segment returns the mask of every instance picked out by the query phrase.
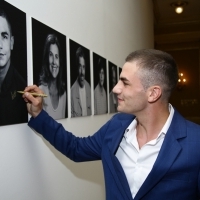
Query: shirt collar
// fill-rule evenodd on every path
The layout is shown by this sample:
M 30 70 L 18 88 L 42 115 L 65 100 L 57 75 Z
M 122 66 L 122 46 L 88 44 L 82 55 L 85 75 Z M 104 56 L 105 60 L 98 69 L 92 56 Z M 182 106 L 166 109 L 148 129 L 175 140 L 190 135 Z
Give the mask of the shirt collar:
M 170 113 L 166 122 L 161 131 L 161 133 L 162 133 L 166 134 L 170 126 L 174 113 L 174 109 L 170 103 L 169 105 L 169 111 Z
M 169 110 L 170 114 L 169 114 L 168 118 L 163 127 L 158 135 L 157 139 L 158 138 L 159 138 L 161 134 L 167 135 L 166 134 L 167 132 L 171 123 L 174 113 L 174 109 L 172 105 L 170 103 L 169 106 Z M 126 140 L 130 141 L 132 138 L 134 134 L 131 133 L 135 133 L 136 134 L 137 119 L 135 118 L 128 127 L 125 131 L 124 136 Z

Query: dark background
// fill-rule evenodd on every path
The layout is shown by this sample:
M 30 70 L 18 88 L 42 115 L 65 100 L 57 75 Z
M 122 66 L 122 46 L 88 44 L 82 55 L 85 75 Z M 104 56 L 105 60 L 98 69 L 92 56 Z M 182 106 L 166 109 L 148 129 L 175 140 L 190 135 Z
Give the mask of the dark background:
M 116 74 L 116 85 L 118 80 L 117 65 L 113 64 L 112 62 L 108 61 L 109 75 L 109 92 L 111 92 L 113 88 L 112 83 L 112 66 L 116 67 L 115 68 Z
M 37 85 L 38 85 L 39 75 L 42 68 L 42 64 L 44 47 L 46 38 L 48 34 L 55 34 L 57 37 L 59 41 L 61 49 L 60 56 L 61 54 L 60 59 L 62 59 L 62 71 L 63 81 L 65 82 L 66 88 L 66 92 L 67 90 L 67 75 L 66 52 L 66 36 L 53 29 L 42 23 L 33 18 L 32 19 L 32 33 L 33 61 L 33 83 Z
M 40 22 L 33 18 L 32 19 L 32 38 L 33 58 L 33 84 L 34 84 L 38 85 L 39 81 L 39 75 L 41 71 L 42 67 L 43 54 L 45 42 L 46 38 L 48 34 L 55 34 L 59 40 L 61 52 L 59 52 L 60 54 L 60 58 L 62 61 L 62 78 L 65 84 L 65 88 L 67 96 L 66 97 L 66 112 L 65 116 L 67 117 L 68 112 L 67 103 L 68 99 L 67 84 L 67 65 L 66 42 L 66 36 L 48 26 Z
M 118 81 L 120 76 L 120 75 L 122 71 L 122 68 L 119 67 L 119 72 Z
M 105 75 L 104 82 L 104 88 L 106 92 L 107 95 L 107 76 L 106 63 L 106 59 L 97 54 L 93 52 L 93 70 L 94 84 L 94 88 L 92 89 L 95 89 L 98 84 L 99 80 L 99 71 L 98 64 L 99 58 L 101 58 L 103 63 L 103 67 Z
M 91 87 L 90 80 L 91 80 L 90 73 L 90 53 L 89 49 L 88 49 L 81 45 L 70 39 L 69 41 L 70 57 L 70 66 L 71 88 L 73 84 L 76 80 L 78 75 L 76 63 L 76 49 L 77 51 L 78 47 L 82 47 L 83 50 L 85 55 L 85 61 L 86 65 L 85 78 L 90 85 Z
M 27 45 L 26 26 L 26 14 L 22 11 L 10 4 L 4 1 L 0 1 L 0 5 L 4 10 L 10 18 L 12 30 L 14 38 L 14 46 L 12 51 L 11 52 L 11 59 L 12 63 L 14 66 L 24 79 L 27 83 Z M 24 88 L 21 89 L 24 90 Z

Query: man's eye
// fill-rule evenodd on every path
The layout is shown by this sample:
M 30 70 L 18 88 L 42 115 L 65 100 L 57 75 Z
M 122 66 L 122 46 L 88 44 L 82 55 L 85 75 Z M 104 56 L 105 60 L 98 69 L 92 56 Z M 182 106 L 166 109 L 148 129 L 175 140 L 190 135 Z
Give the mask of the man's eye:
M 7 35 L 3 35 L 3 39 L 8 39 L 8 36 Z

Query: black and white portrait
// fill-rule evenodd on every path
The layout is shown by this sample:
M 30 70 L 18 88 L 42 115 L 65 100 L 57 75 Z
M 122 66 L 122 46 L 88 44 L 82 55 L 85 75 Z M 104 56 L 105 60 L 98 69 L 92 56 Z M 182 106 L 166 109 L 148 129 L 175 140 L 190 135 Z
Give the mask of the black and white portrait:
M 90 78 L 91 80 L 90 73 L 90 51 L 86 48 L 72 40 L 70 40 L 69 43 L 70 53 L 70 57 L 71 87 L 71 117 L 78 117 L 87 116 L 91 115 L 91 93 Z
M 116 94 L 114 94 L 112 90 L 117 83 L 117 76 L 118 78 L 117 70 L 117 66 L 111 62 L 109 60 L 108 64 L 109 74 L 109 101 L 110 109 L 110 113 L 114 113 L 117 112 L 117 99 Z
M 8 3 L 2 0 L 0 3 L 0 125 L 8 125 L 15 124 L 24 123 L 28 121 L 28 114 L 25 103 L 21 95 L 16 91 L 23 91 L 27 85 L 27 57 L 26 22 L 26 14 L 22 11 Z
M 107 113 L 108 112 L 107 93 L 107 74 L 106 59 L 102 57 L 95 53 L 93 53 L 93 65 L 94 89 L 94 115 L 98 115 Z
M 49 115 L 55 119 L 60 119 L 67 118 L 67 81 L 66 48 L 66 36 L 53 29 L 38 21 L 32 18 L 32 32 L 33 54 L 33 64 L 34 84 L 38 85 L 43 91 L 47 96 L 43 100 L 43 108 Z
M 122 68 L 120 67 L 119 66 L 118 71 L 119 69 L 118 80 L 122 71 Z

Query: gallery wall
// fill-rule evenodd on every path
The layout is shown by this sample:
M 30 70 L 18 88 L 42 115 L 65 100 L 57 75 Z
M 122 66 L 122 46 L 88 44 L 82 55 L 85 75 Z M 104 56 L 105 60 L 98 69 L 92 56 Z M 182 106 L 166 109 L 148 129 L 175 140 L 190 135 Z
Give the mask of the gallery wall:
M 137 49 L 146 48 L 153 48 L 153 13 L 151 1 L 142 0 L 138 1 L 134 0 L 78 0 L 59 0 L 55 1 L 49 0 L 36 0 L 32 1 L 16 0 L 8 0 L 9 3 L 26 13 L 27 43 L 27 76 L 28 84 L 33 84 L 33 75 L 34 67 L 33 63 L 32 26 L 32 18 L 37 20 L 66 36 L 67 68 L 67 90 L 70 91 L 70 72 L 69 39 L 75 41 L 90 50 L 91 80 L 93 79 L 92 60 L 93 52 L 101 56 L 107 60 L 115 64 L 118 68 L 123 66 L 125 57 L 131 52 Z M 32 130 L 25 124 L 20 124 L 5 126 L 0 126 L 0 158 L 1 162 L 0 167 L 0 199 L 7 200 L 15 199 L 16 200 L 55 200 L 74 199 L 101 200 L 105 199 L 104 182 L 102 166 L 100 161 L 85 163 L 74 163 L 57 151 L 37 133 Z M 68 118 L 57 121 L 63 124 L 64 127 L 79 137 L 87 136 L 92 134 L 111 118 L 113 114 L 94 115 L 94 109 L 91 116 L 83 117 L 71 118 L 70 111 L 70 92 L 68 95 Z M 92 99 L 92 105 L 94 105 L 93 97 Z M 93 89 L 90 94 L 93 96 Z M 91 85 L 93 88 L 93 81 Z

